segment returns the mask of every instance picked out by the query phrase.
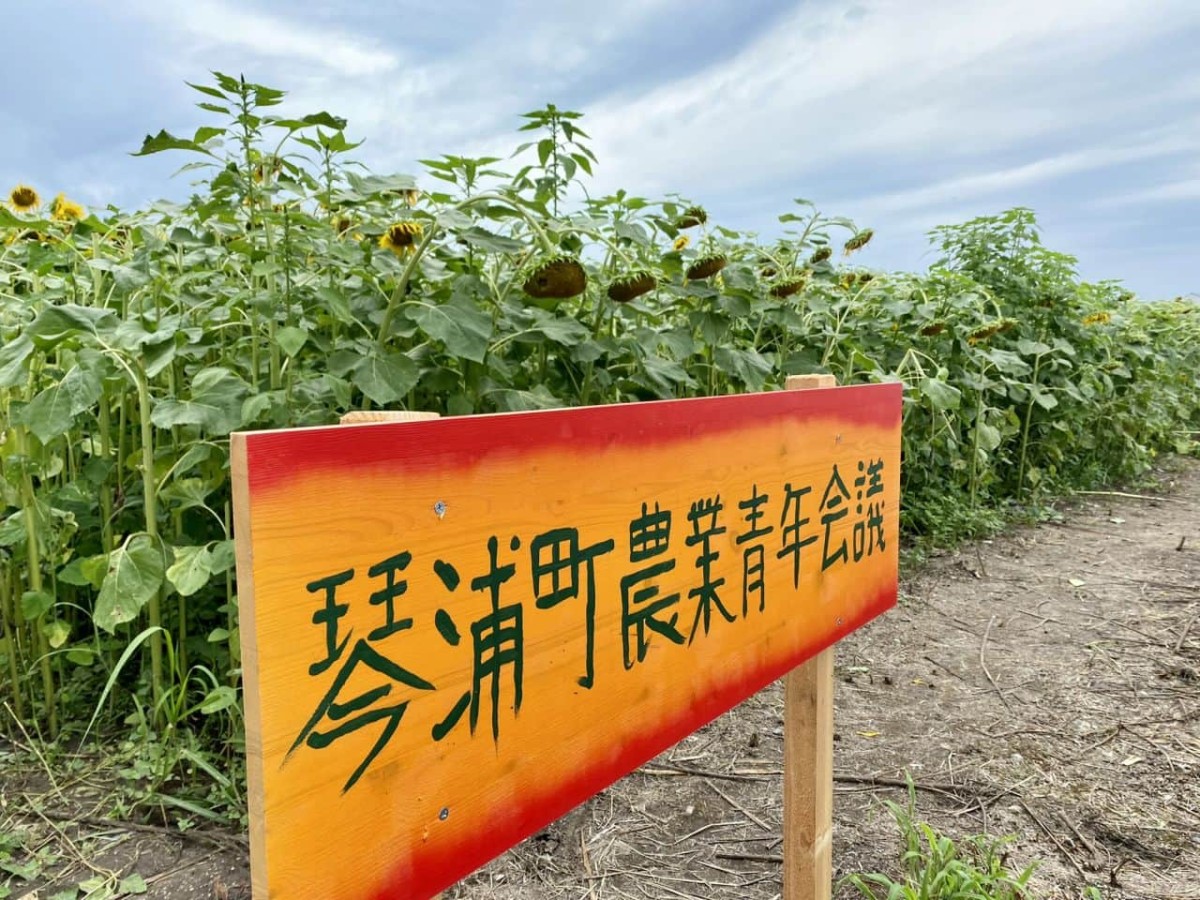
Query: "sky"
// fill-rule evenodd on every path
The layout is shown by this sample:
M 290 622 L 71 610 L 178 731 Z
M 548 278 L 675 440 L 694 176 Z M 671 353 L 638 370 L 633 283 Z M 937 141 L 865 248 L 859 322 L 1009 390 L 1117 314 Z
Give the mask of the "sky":
M 46 196 L 62 191 L 86 204 L 130 206 L 188 194 L 188 176 L 172 176 L 182 157 L 133 158 L 144 136 L 162 128 L 187 135 L 210 120 L 185 82 L 205 82 L 214 69 L 288 91 L 288 112 L 328 111 L 349 118 L 349 136 L 365 141 L 355 156 L 375 172 L 422 174 L 418 159 L 449 153 L 507 155 L 516 144 L 520 113 L 549 104 L 581 111 L 599 161 L 592 192 L 623 188 L 638 196 L 682 195 L 703 203 L 715 223 L 772 235 L 797 196 L 877 232 L 858 262 L 874 268 L 921 270 L 935 260 L 926 236 L 930 228 L 1025 205 L 1036 210 L 1047 246 L 1076 256 L 1084 279 L 1115 279 L 1150 300 L 1200 292 L 1200 4 L 1194 0 L 608 0 L 602 2 L 329 0 L 113 0 L 4 0 L 5 46 L 0 62 L 6 96 L 0 112 L 0 185 L 30 182 Z

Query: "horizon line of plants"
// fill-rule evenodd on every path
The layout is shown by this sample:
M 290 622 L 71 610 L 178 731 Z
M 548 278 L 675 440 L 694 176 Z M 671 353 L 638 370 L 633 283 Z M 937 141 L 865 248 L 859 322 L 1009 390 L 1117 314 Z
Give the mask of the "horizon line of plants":
M 15 720 L 47 737 L 126 720 L 144 745 L 172 730 L 235 758 L 240 751 L 239 653 L 228 474 L 228 436 L 233 430 L 331 423 L 350 408 L 405 407 L 454 415 L 758 391 L 778 387 L 788 373 L 831 372 L 844 384 L 898 380 L 905 383 L 902 522 L 907 535 L 943 543 L 990 526 L 1004 506 L 1138 474 L 1163 450 L 1188 452 L 1200 427 L 1200 314 L 1192 301 L 1143 303 L 1114 283 L 1082 283 L 1071 257 L 1043 247 L 1034 214 L 1021 208 L 932 231 L 939 258 L 927 273 L 880 273 L 847 264 L 873 235 L 800 199 L 780 217 L 784 234 L 770 241 L 716 224 L 699 203 L 675 196 L 653 201 L 624 191 L 593 197 L 585 186 L 596 162 L 578 113 L 550 106 L 523 115 L 524 140 L 508 157 L 422 159 L 425 177 L 371 174 L 354 162 L 344 120 L 325 112 L 296 118 L 272 114 L 284 92 L 214 72 L 213 83 L 193 85 L 214 122 L 185 139 L 163 131 L 146 139 L 138 156 L 175 150 L 191 157 L 182 169 L 197 179 L 187 202 L 88 212 L 61 194 L 48 204 L 27 184 L 15 188 L 0 209 L 0 693 Z M 155 770 L 164 785 L 187 767 L 173 756 Z

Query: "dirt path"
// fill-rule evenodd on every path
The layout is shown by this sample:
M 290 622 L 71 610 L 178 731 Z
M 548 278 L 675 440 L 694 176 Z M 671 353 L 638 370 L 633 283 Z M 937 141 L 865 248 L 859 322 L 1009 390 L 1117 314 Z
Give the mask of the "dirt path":
M 1040 859 L 1033 896 L 1080 898 L 1089 884 L 1110 898 L 1200 899 L 1200 462 L 1181 460 L 1162 473 L 1161 496 L 1090 495 L 1066 508 L 1059 521 L 1006 534 L 930 560 L 904 582 L 900 607 L 837 646 L 835 864 L 837 871 L 896 871 L 899 835 L 879 801 L 906 796 L 895 784 L 909 771 L 918 786 L 918 814 L 954 838 L 979 832 L 1016 835 L 1011 865 Z M 620 898 L 778 898 L 780 890 L 782 695 L 777 685 L 737 708 L 448 893 L 447 897 L 510 900 L 616 900 Z M 141 833 L 133 865 L 151 884 L 148 896 L 178 900 L 249 897 L 243 851 Z

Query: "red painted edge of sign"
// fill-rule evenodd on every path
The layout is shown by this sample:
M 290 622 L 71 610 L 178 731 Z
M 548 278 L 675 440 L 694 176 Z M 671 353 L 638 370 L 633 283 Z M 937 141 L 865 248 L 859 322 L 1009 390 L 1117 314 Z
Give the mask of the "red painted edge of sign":
M 771 417 L 790 416 L 802 422 L 821 418 L 890 429 L 900 425 L 902 384 L 891 383 L 799 391 L 780 391 L 683 400 L 655 401 L 549 410 L 533 413 L 510 413 L 456 417 L 403 424 L 406 452 L 399 454 L 394 433 L 385 425 L 346 425 L 247 433 L 247 450 L 256 462 L 248 475 L 251 495 L 312 471 L 345 470 L 385 463 L 393 468 L 413 472 L 471 466 L 498 445 L 515 452 L 549 449 L 558 446 L 575 450 L 620 446 L 656 446 L 722 434 Z
M 473 844 L 420 853 L 416 870 L 400 867 L 388 874 L 385 886 L 370 896 L 372 900 L 424 900 L 451 886 L 514 845 L 511 836 L 517 833 L 519 841 L 527 838 L 708 723 L 887 610 L 897 605 L 897 588 L 893 584 L 879 593 L 859 616 L 849 620 L 799 657 L 757 672 L 741 681 L 727 685 L 701 703 L 685 710 L 649 734 L 626 745 L 608 759 L 580 771 L 571 782 L 557 785 L 526 803 L 494 810 L 495 828 L 489 833 L 481 833 Z M 506 839 L 496 840 L 492 835 L 503 835 Z

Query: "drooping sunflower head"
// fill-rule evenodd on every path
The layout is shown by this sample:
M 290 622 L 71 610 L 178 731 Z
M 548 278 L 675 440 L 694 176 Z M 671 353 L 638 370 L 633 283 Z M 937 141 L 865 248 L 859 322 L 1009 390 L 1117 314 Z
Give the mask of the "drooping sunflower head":
M 686 235 L 680 235 L 673 241 L 673 249 L 678 252 L 686 248 L 690 243 L 690 237 Z
M 14 209 L 20 212 L 29 212 L 41 206 L 41 199 L 35 189 L 27 185 L 19 184 L 10 192 L 9 200 Z
M 967 343 L 974 346 L 987 341 L 999 334 L 1009 331 L 1018 324 L 1016 320 L 1011 318 L 1001 318 L 976 328 L 968 334 Z
M 945 320 L 935 320 L 922 327 L 919 332 L 923 336 L 931 337 L 939 335 L 945 332 L 947 328 L 947 324 Z
M 76 222 L 84 219 L 85 211 L 81 205 L 67 199 L 64 194 L 60 193 L 55 198 L 51 206 L 52 219 L 61 222 Z
M 721 254 L 710 254 L 701 257 L 686 270 L 686 277 L 690 280 L 702 280 L 712 277 L 722 270 L 727 264 L 727 257 Z
M 813 264 L 818 264 L 826 261 L 830 259 L 833 251 L 829 246 L 824 246 L 817 249 L 812 255 L 810 261 Z
M 336 233 L 340 236 L 344 236 L 353 226 L 353 222 L 349 217 L 343 216 L 338 216 L 332 221 L 332 225 Z
M 408 220 L 391 225 L 379 239 L 379 246 L 390 251 L 399 257 L 407 254 L 424 231 L 421 223 L 413 220 Z
M 873 229 L 863 229 L 847 240 L 844 246 L 844 252 L 847 255 L 862 249 L 870 242 L 873 237 Z
M 614 279 L 608 287 L 607 294 L 614 302 L 626 303 L 653 290 L 657 284 L 657 280 L 653 274 L 645 270 L 637 270 Z
M 844 290 L 848 290 L 856 285 L 858 275 L 854 272 L 847 272 L 838 280 L 838 286 Z
M 523 285 L 524 291 L 532 297 L 540 299 L 566 299 L 581 294 L 586 290 L 587 280 L 586 271 L 577 258 L 566 254 L 560 254 L 543 259 L 534 265 Z
M 1082 323 L 1086 326 L 1094 326 L 1107 324 L 1111 322 L 1111 314 L 1106 311 L 1096 312 L 1083 318 Z
M 795 277 L 782 279 L 773 284 L 769 290 L 770 296 L 781 298 L 792 296 L 804 290 L 809 283 L 810 271 L 806 269 L 798 273 Z
M 707 213 L 701 206 L 691 206 L 683 211 L 676 223 L 676 227 L 683 229 L 695 227 L 704 223 L 707 221 Z

